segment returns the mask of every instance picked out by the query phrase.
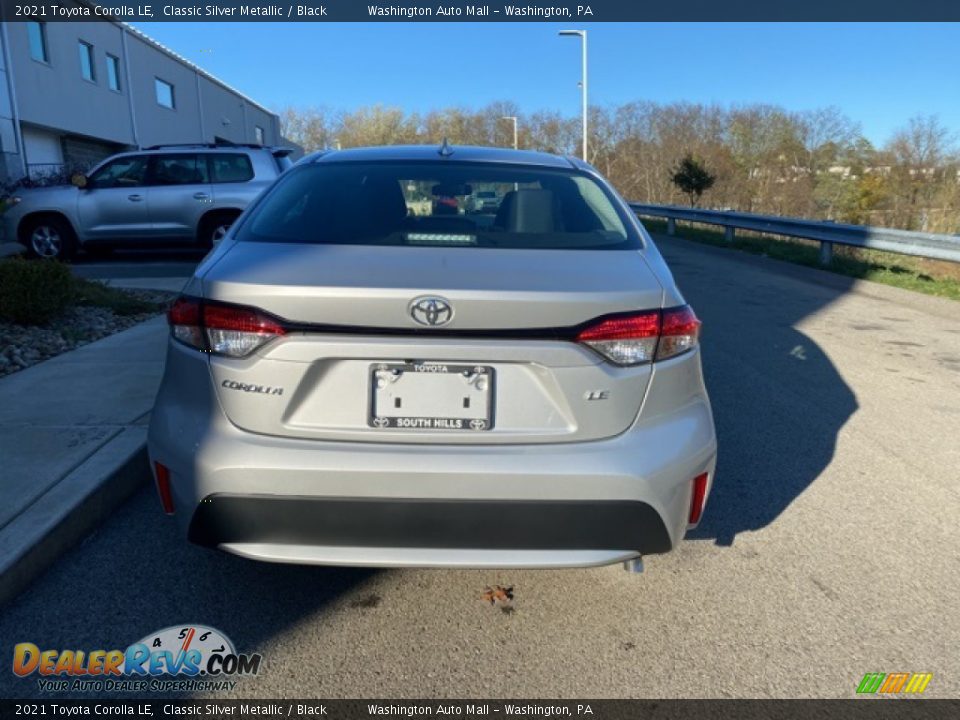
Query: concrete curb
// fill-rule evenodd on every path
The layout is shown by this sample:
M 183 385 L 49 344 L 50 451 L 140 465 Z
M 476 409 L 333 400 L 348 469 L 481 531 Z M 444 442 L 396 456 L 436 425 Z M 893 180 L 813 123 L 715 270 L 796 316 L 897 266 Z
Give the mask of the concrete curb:
M 118 507 L 144 485 L 150 475 L 146 449 L 147 428 L 144 424 L 125 428 L 44 494 L 0 531 L 0 607 L 15 598 L 65 552 L 75 546 L 112 514 Z

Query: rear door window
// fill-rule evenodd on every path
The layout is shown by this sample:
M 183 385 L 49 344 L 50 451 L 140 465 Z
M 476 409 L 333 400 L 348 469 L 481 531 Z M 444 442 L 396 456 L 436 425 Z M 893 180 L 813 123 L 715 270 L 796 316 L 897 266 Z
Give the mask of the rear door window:
M 154 156 L 152 165 L 151 178 L 151 184 L 161 186 L 204 184 L 208 183 L 208 170 L 205 158 L 201 155 L 195 154 L 164 154 Z
M 249 158 L 246 154 L 211 153 L 209 157 L 212 181 L 214 183 L 237 183 L 250 181 L 254 176 L 253 168 Z

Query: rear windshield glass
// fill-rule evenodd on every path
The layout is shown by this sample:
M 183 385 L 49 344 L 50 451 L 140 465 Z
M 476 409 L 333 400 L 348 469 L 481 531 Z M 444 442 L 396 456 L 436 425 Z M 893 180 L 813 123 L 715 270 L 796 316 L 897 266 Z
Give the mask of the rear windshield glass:
M 640 247 L 639 239 L 620 214 L 604 188 L 587 175 L 573 171 L 473 163 L 351 163 L 308 164 L 287 173 L 241 225 L 237 235 L 239 241 L 329 244 L 568 249 L 630 249 Z

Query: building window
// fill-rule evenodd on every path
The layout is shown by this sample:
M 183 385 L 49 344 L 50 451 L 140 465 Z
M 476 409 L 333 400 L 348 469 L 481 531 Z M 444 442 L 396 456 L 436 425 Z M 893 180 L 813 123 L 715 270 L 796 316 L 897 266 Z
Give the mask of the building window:
M 95 82 L 95 70 L 93 46 L 85 42 L 79 41 L 79 49 L 81 73 L 84 79 Z
M 33 59 L 43 62 L 49 62 L 49 58 L 46 35 L 46 23 L 36 22 L 26 22 L 29 41 L 30 54 Z
M 118 92 L 120 91 L 120 62 L 118 58 L 112 55 L 108 54 L 106 56 L 107 76 L 109 89 Z
M 156 77 L 155 82 L 156 101 L 160 105 L 171 109 L 175 109 L 175 103 L 174 86 Z
M 259 126 L 255 126 L 255 139 L 257 144 L 264 145 L 264 140 L 265 136 L 263 128 Z

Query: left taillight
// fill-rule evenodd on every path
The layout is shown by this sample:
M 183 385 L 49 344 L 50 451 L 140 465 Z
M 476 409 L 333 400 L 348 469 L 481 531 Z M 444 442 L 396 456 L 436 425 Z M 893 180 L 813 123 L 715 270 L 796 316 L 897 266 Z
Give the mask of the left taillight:
M 617 365 L 632 366 L 670 358 L 692 349 L 697 345 L 701 323 L 688 305 L 660 310 L 645 311 L 633 314 L 601 319 L 578 333 L 576 340 L 587 345 Z
M 199 299 L 180 296 L 168 310 L 167 317 L 173 337 L 179 341 L 198 349 L 205 349 L 204 341 L 201 324 L 201 312 Z
M 286 329 L 280 321 L 255 308 L 188 297 L 182 297 L 177 299 L 168 312 L 168 321 L 175 339 L 199 350 L 230 357 L 244 357 L 268 342 L 286 333 Z

